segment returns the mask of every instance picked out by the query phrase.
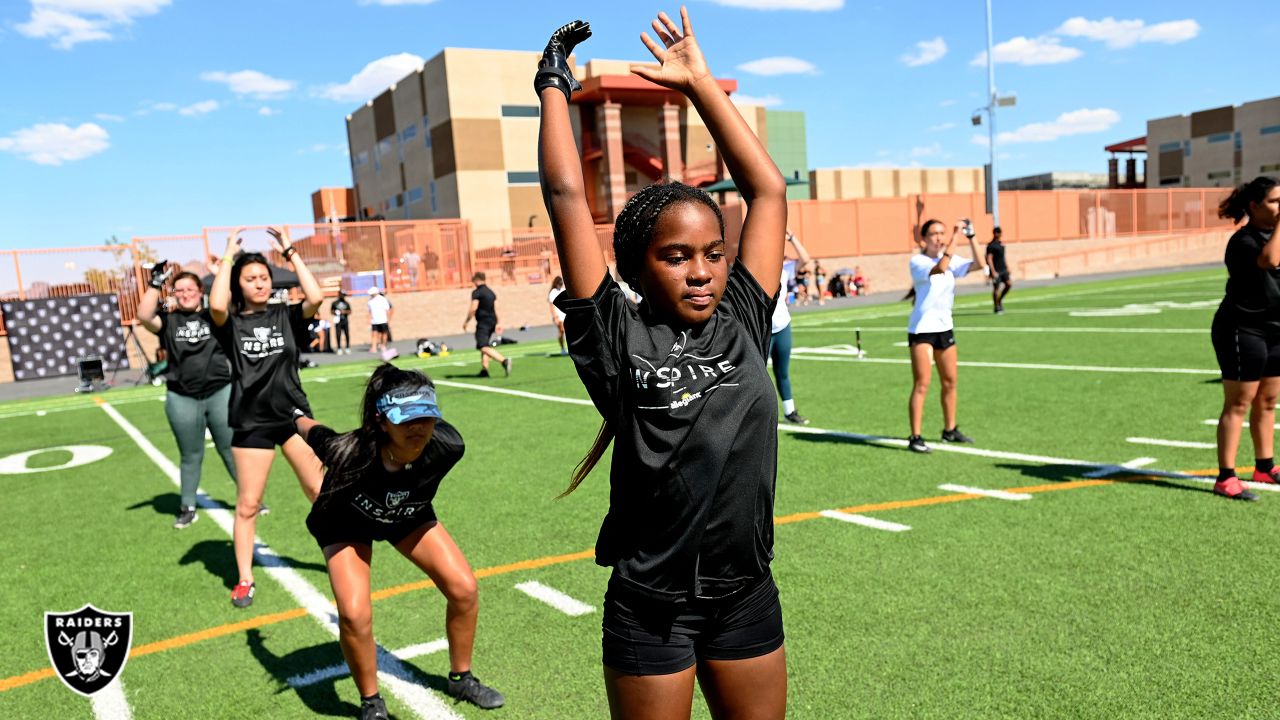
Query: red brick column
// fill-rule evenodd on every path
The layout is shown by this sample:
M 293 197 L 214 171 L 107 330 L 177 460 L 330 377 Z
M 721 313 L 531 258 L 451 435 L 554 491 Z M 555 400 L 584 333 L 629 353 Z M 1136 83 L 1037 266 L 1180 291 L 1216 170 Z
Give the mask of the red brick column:
M 681 155 L 680 129 L 680 107 L 672 104 L 665 104 L 660 108 L 659 121 L 659 129 L 661 136 L 661 149 L 664 173 L 669 179 L 677 181 L 684 181 L 684 168 Z
M 606 208 L 611 222 L 621 210 L 627 198 L 626 191 L 621 115 L 621 105 L 607 101 L 597 106 L 597 128 L 603 153 L 603 170 L 602 175 Z

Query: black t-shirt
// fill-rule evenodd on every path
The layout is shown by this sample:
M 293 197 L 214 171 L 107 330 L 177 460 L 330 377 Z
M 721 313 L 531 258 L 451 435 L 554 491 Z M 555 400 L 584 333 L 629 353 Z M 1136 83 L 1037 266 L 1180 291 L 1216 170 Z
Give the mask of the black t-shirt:
M 168 357 L 168 368 L 165 372 L 168 390 L 180 395 L 201 399 L 207 398 L 231 381 L 231 369 L 224 349 L 213 336 L 213 324 L 208 310 L 191 312 L 179 310 L 172 312 L 160 312 L 157 317 L 161 325 L 159 336 L 160 342 Z
M 302 388 L 297 368 L 298 348 L 296 337 L 299 331 L 305 332 L 307 320 L 302 316 L 302 304 L 287 305 L 271 303 L 260 313 L 242 314 L 229 313 L 226 324 L 213 330 L 231 361 L 234 380 L 230 408 L 230 424 L 233 429 L 246 430 L 280 424 L 291 424 L 293 419 L 292 409 L 297 407 L 310 415 L 310 408 Z
M 359 535 L 380 539 L 395 537 L 436 519 L 432 501 L 444 477 L 464 455 L 465 446 L 458 430 L 445 421 L 437 419 L 431 439 L 421 455 L 400 471 L 388 472 L 379 458 L 374 458 L 368 475 L 333 491 L 334 478 L 326 473 L 320 494 L 310 513 L 308 526 L 318 522 L 331 527 L 338 526 Z M 340 436 L 330 428 L 320 425 L 312 428 L 306 439 L 321 461 L 327 463 L 330 458 L 331 443 Z
M 1263 248 L 1272 237 L 1271 233 L 1247 225 L 1235 233 L 1228 242 L 1225 254 L 1225 263 L 1229 274 L 1224 299 L 1219 310 L 1226 312 L 1239 329 L 1257 334 L 1275 335 L 1280 333 L 1280 269 L 1265 270 L 1258 267 L 1257 260 Z
M 661 601 L 725 595 L 764 575 L 772 558 L 774 496 L 777 456 L 777 399 L 764 364 L 771 336 L 771 318 L 776 299 L 768 297 L 740 261 L 733 266 L 724 294 L 712 317 L 700 327 L 674 327 L 648 315 L 647 304 L 633 305 L 609 275 L 590 298 L 572 299 L 564 292 L 554 302 L 566 314 L 565 327 L 572 359 L 595 406 L 616 432 L 610 477 L 610 505 L 596 545 L 596 563 L 610 567 L 631 588 Z
M 349 302 L 344 299 L 334 300 L 331 305 L 331 313 L 333 314 L 335 324 L 343 324 L 347 323 L 351 310 L 351 306 Z
M 495 293 L 486 285 L 482 284 L 475 289 L 471 296 L 472 300 L 478 301 L 478 305 L 475 313 L 475 317 L 478 324 L 494 324 L 497 320 L 496 310 L 495 309 L 496 297 Z
M 992 272 L 997 274 L 1006 273 L 1008 272 L 1005 256 L 1005 247 L 1000 239 L 994 239 L 986 246 L 986 254 L 991 258 Z

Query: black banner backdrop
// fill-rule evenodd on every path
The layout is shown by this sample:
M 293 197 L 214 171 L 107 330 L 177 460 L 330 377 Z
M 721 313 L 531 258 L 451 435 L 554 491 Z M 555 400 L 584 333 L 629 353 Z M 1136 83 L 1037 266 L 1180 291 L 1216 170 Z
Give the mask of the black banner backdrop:
M 97 355 L 102 358 L 104 371 L 128 366 L 117 295 L 113 293 L 73 297 L 4 301 L 0 306 L 4 316 L 14 377 L 17 381 L 78 374 L 77 359 L 87 355 Z

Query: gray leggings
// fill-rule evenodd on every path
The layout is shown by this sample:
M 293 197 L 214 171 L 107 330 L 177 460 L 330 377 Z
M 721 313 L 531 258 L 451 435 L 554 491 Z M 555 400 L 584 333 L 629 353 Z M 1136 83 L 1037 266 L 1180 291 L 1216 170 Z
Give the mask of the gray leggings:
M 231 451 L 232 432 L 228 423 L 228 410 L 231 388 L 230 383 L 207 398 L 197 399 L 168 391 L 165 405 L 166 415 L 180 450 L 181 506 L 186 507 L 195 507 L 205 448 L 205 428 L 209 430 L 217 450 L 233 482 L 237 477 Z

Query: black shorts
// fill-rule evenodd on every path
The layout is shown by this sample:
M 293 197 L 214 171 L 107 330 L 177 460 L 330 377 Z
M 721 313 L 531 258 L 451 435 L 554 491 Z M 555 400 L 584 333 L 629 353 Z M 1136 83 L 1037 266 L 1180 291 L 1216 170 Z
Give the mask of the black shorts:
M 306 526 L 321 549 L 336 544 L 356 544 L 372 546 L 375 540 L 383 540 L 395 546 L 422 527 L 435 525 L 438 521 L 433 509 L 426 515 L 415 518 L 412 522 L 375 526 L 365 522 L 353 522 L 351 518 L 332 511 L 318 510 L 315 505 L 306 518 Z
M 953 330 L 949 330 L 941 332 L 936 332 L 920 333 L 916 334 L 908 333 L 908 345 L 912 346 L 923 343 L 931 345 L 937 350 L 944 350 L 955 345 L 956 341 Z
M 371 332 L 387 333 L 389 330 L 389 323 L 378 323 L 371 325 Z
M 602 624 L 604 665 L 618 672 L 629 675 L 663 675 L 683 671 L 701 660 L 737 660 L 763 656 L 781 647 L 784 640 L 782 613 L 778 590 L 771 575 L 767 575 L 728 597 L 672 603 L 645 597 L 612 581 L 605 596 Z
M 248 429 L 233 429 L 232 447 L 263 449 L 273 449 L 277 446 L 281 446 L 297 434 L 293 422 L 283 424 L 263 426 Z
M 1246 382 L 1255 382 L 1265 378 L 1280 376 L 1280 336 L 1270 336 L 1242 330 L 1220 311 L 1215 315 L 1211 328 L 1211 338 L 1223 380 Z
M 997 286 L 1004 285 L 1010 285 L 1010 274 L 1007 270 L 1003 272 L 1000 272 L 993 275 L 993 284 Z
M 486 322 L 482 323 L 478 321 L 474 335 L 476 344 L 476 349 L 482 349 L 489 346 L 494 332 L 496 328 L 496 323 Z

